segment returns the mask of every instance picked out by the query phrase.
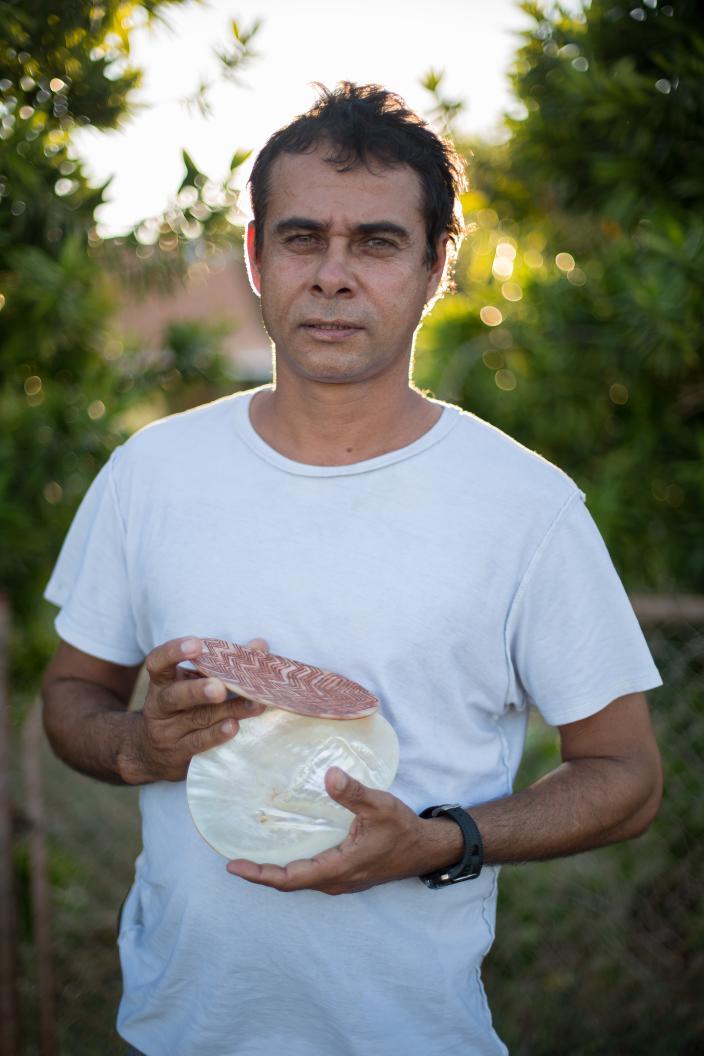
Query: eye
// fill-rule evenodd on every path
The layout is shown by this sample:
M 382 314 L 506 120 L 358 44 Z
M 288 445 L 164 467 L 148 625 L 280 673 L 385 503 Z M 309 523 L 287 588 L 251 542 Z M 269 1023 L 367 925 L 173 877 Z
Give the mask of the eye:
M 310 233 L 299 233 L 288 237 L 285 241 L 286 244 L 295 248 L 305 248 L 319 244 L 320 239 L 317 235 Z
M 364 240 L 364 247 L 374 250 L 379 250 L 392 249 L 396 248 L 395 243 L 387 238 L 380 236 L 373 236 Z

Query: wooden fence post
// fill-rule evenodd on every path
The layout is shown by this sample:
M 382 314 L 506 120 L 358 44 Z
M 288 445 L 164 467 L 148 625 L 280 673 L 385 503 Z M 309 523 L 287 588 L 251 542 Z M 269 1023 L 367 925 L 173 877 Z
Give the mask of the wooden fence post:
M 652 626 L 666 624 L 672 626 L 694 624 L 699 625 L 704 622 L 704 595 L 675 594 L 671 595 L 659 594 L 636 594 L 631 596 L 631 601 L 637 616 L 642 625 Z
M 43 739 L 41 701 L 37 698 L 24 724 L 22 739 L 22 758 L 26 807 L 31 823 L 29 838 L 29 851 L 35 959 L 37 975 L 37 992 L 39 1008 L 40 1056 L 56 1056 L 55 1008 L 51 932 L 51 898 L 46 840 L 46 813 L 44 803 L 41 754 Z
M 5 595 L 0 592 L 0 1051 L 8 1056 L 20 1056 L 21 1037 L 17 977 L 18 970 L 16 906 L 14 897 L 13 834 L 10 761 L 11 756 L 10 735 L 11 728 L 7 668 L 7 661 L 10 618 L 9 604 Z

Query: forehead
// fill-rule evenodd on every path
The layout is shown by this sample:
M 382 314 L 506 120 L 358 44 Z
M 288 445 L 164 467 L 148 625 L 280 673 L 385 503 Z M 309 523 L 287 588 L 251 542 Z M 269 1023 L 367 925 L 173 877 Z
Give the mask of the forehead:
M 395 221 L 409 227 L 424 224 L 420 178 L 409 165 L 386 166 L 371 160 L 370 165 L 358 164 L 349 171 L 340 172 L 335 164 L 325 161 L 325 149 L 319 148 L 313 152 L 302 154 L 280 154 L 272 165 L 269 178 L 269 192 L 266 216 L 266 226 L 276 223 L 287 215 L 304 216 L 311 219 L 351 226 L 377 220 Z

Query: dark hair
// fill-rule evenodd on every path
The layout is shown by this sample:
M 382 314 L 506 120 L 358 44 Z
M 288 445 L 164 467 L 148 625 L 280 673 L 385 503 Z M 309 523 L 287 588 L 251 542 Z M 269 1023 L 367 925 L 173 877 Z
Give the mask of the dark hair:
M 318 84 L 321 94 L 312 108 L 273 134 L 258 155 L 249 180 L 251 206 L 255 224 L 255 243 L 257 251 L 261 251 L 263 230 L 269 195 L 269 175 L 272 164 L 281 153 L 303 154 L 313 150 L 322 142 L 330 147 L 324 159 L 342 172 L 349 171 L 361 163 L 369 167 L 371 159 L 389 166 L 406 164 L 416 171 L 421 183 L 423 209 L 426 227 L 426 264 L 431 267 L 437 260 L 437 240 L 444 232 L 448 233 L 456 250 L 462 235 L 461 213 L 456 210 L 457 197 L 466 184 L 462 160 L 452 145 L 432 131 L 425 121 L 408 108 L 401 97 L 375 84 L 359 85 L 343 80 L 333 92 Z

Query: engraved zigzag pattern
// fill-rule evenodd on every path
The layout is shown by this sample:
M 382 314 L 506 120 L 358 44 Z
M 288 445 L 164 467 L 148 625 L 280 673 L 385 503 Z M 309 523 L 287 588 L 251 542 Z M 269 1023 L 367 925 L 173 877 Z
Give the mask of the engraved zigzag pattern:
M 205 650 L 194 663 L 202 674 L 218 677 L 241 696 L 269 705 L 312 717 L 349 719 L 362 717 L 377 711 L 379 700 L 357 682 L 313 666 L 273 654 L 252 650 L 238 644 L 218 639 L 203 639 Z

